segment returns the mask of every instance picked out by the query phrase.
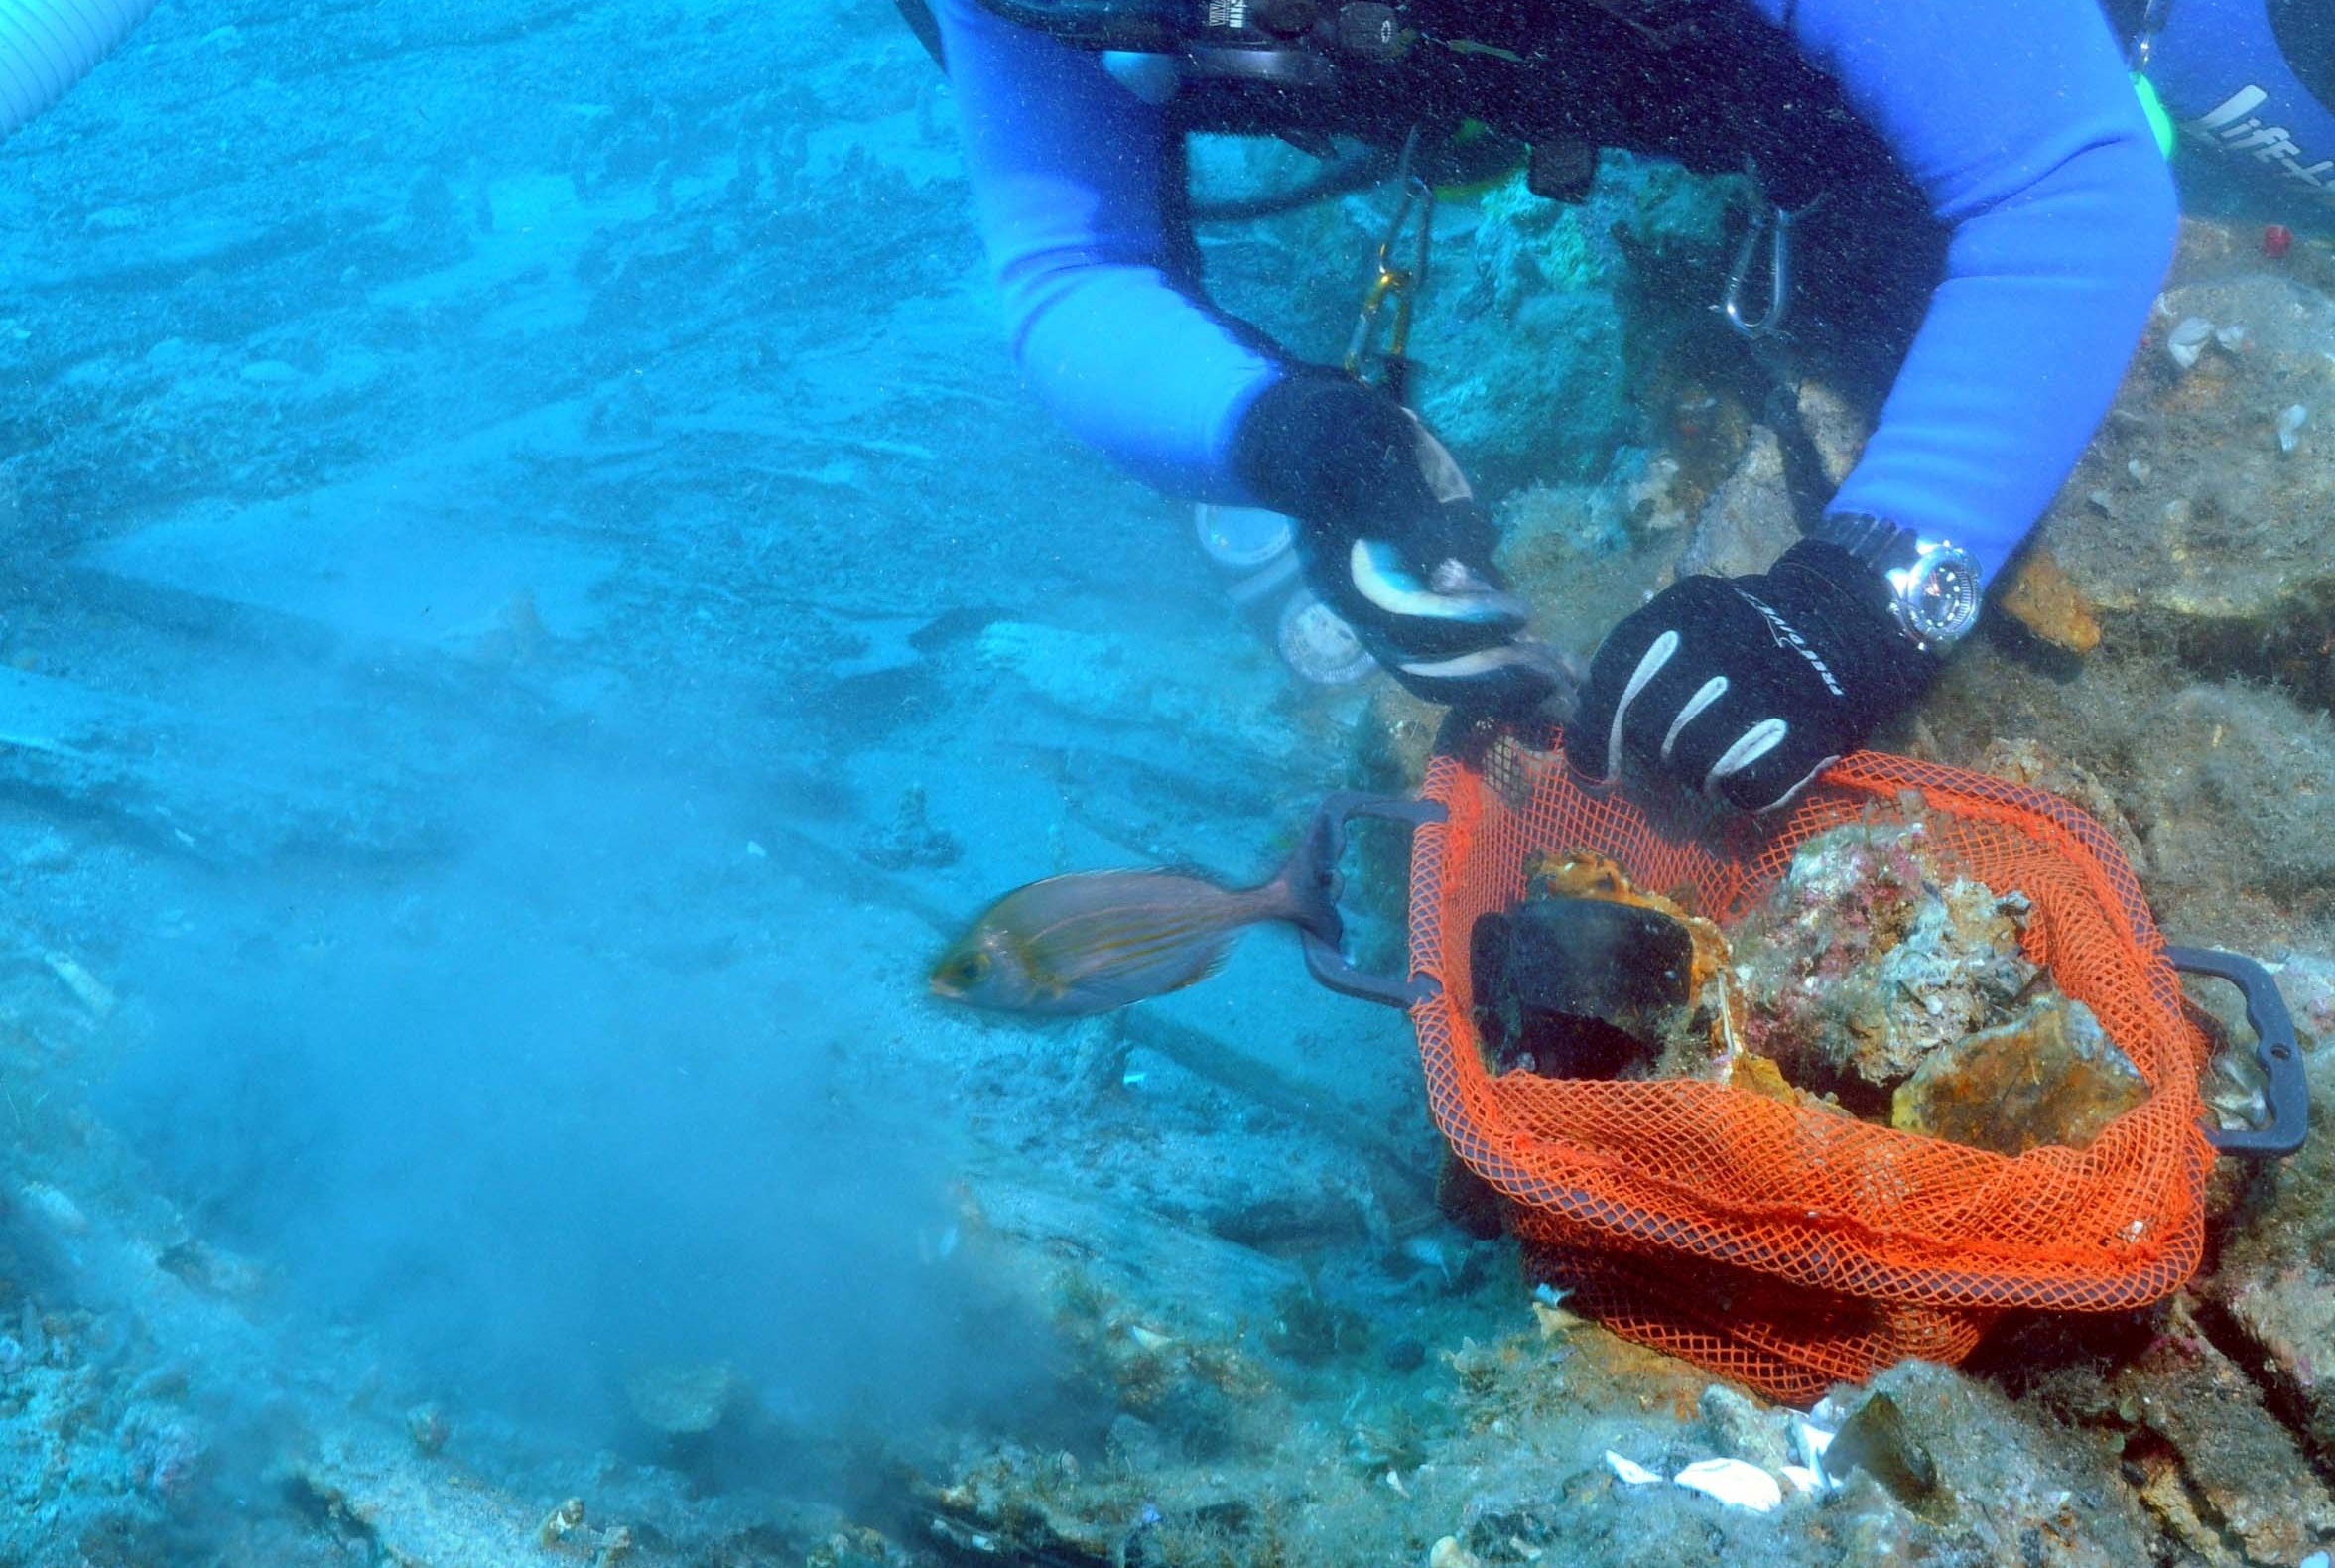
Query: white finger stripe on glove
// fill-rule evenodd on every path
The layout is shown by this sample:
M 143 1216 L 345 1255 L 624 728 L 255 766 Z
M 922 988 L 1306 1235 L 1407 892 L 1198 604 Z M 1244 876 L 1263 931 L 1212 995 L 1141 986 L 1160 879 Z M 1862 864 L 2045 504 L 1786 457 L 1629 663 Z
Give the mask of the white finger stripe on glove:
M 1716 799 L 1718 787 L 1732 776 L 1745 770 L 1781 744 L 1790 726 L 1780 718 L 1769 718 L 1761 720 L 1743 733 L 1714 763 L 1703 781 L 1703 793 Z
M 1665 734 L 1659 752 L 1660 760 L 1666 765 L 1671 759 L 1673 747 L 1680 733 L 1691 720 L 1726 694 L 1729 687 L 1728 677 L 1716 676 L 1706 682 L 1682 708 Z
M 1632 674 L 1617 706 L 1610 725 L 1605 776 L 1607 782 L 1618 780 L 1622 771 L 1622 739 L 1625 720 L 1630 705 L 1656 677 L 1681 645 L 1676 631 L 1665 631 L 1648 647 Z

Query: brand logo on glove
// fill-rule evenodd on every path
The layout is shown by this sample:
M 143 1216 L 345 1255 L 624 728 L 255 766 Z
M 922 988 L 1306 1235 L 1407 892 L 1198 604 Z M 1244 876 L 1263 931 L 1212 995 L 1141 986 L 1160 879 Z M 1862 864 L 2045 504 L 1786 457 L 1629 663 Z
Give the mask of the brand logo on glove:
M 1737 594 L 1752 606 L 1767 623 L 1778 647 L 1788 647 L 1797 653 L 1808 663 L 1835 698 L 1846 702 L 1846 694 L 1824 661 L 1778 613 L 1754 596 L 1737 588 Z

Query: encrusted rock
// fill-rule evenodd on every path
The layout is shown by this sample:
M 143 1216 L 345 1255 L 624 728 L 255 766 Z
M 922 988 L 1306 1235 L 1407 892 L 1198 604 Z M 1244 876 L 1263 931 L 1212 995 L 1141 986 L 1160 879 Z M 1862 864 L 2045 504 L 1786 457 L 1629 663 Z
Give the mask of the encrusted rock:
M 1764 1407 L 1728 1385 L 1714 1383 L 1705 1389 L 1699 1402 L 1704 1431 L 1713 1447 L 1722 1455 L 1745 1461 L 1774 1473 L 1793 1460 L 1788 1427 L 1789 1418 L 1784 1412 Z
M 2116 796 L 2095 773 L 2030 737 L 1998 737 L 1990 741 L 1976 762 L 1977 771 L 2048 792 L 2080 808 L 2110 834 L 2135 868 L 2146 867 L 2145 846 L 2126 816 Z
M 1691 541 L 1676 568 L 1680 577 L 1709 573 L 1729 576 L 1764 572 L 1801 534 L 1786 482 L 1783 455 L 1774 432 L 1758 426 L 1739 463 L 1702 510 Z
M 2042 641 L 2078 655 L 2089 654 L 2102 640 L 2102 629 L 2090 603 L 2047 549 L 2037 548 L 2026 553 L 1997 600 L 1999 607 Z
M 1801 426 L 1818 455 L 1828 484 L 1838 487 L 1861 457 L 1871 433 L 1871 422 L 1849 397 L 1825 382 L 1812 377 L 1803 379 L 1797 389 L 1797 412 Z
M 2270 1167 L 2264 1177 L 2267 1188 L 2228 1239 L 2216 1273 L 2200 1284 L 2200 1294 L 2225 1316 L 2252 1353 L 2248 1359 L 2265 1378 L 2276 1402 L 2296 1417 L 2303 1440 L 2322 1466 L 2335 1466 L 2335 1141 L 2316 1132 L 2297 1154 Z M 2305 1057 L 2314 1120 L 2322 1130 L 2335 1112 L 2335 1054 L 2322 1047 Z
M 2285 411 L 2324 401 L 2329 367 L 2324 349 L 2335 340 L 2335 301 L 2291 277 L 2252 270 L 2177 288 L 2166 297 L 2174 317 L 2246 325 L 2242 353 L 2215 344 L 2210 329 L 2194 344 L 2195 368 L 2183 374 L 2168 358 L 2153 355 L 2129 383 L 2120 406 L 2151 420 L 2111 425 L 2036 535 L 2112 643 L 2167 653 L 2207 673 L 2278 678 L 2315 702 L 2335 700 L 2335 664 L 2324 651 L 2335 632 L 2335 465 L 2307 459 L 2305 428 Z M 2082 497 L 2096 488 L 2113 496 L 2112 516 L 2087 506 Z M 2149 476 L 2144 486 L 2129 478 L 2136 460 Z
M 2063 995 L 2039 996 L 2014 1020 L 1968 1036 L 1931 1054 L 1894 1093 L 1892 1122 L 1899 1128 L 2012 1156 L 2045 1144 L 2084 1149 L 2114 1117 L 2139 1107 L 2149 1094 L 2145 1080 L 2109 1039 L 2090 1008 Z
M 2255 1563 L 2295 1563 L 2335 1527 L 2335 1503 L 2287 1429 L 2267 1410 L 2257 1385 L 2202 1334 L 2182 1303 L 2177 1300 L 2164 1333 L 2117 1381 L 2121 1415 L 2151 1431 L 2175 1452 L 2186 1496 Z M 2180 1531 L 2179 1513 L 2160 1504 L 2169 1528 Z
M 1896 1405 L 1904 1438 L 1932 1466 L 1934 1493 L 1917 1510 L 1890 1502 L 1881 1483 L 1873 1483 L 1860 1505 L 1861 1479 L 1843 1489 L 1842 1503 L 1872 1511 L 1895 1510 L 1913 1543 L 1935 1541 L 1924 1526 L 1948 1520 L 1955 1536 L 2031 1543 L 2007 1559 L 2074 1568 L 2124 1568 L 2152 1560 L 2151 1530 L 2132 1495 L 2114 1482 L 2115 1457 L 2100 1437 L 2078 1430 L 2041 1427 L 1992 1386 L 1947 1369 L 1910 1361 L 1879 1375 L 1873 1385 Z M 1900 1559 L 1848 1558 L 1855 1561 L 1931 1560 L 1918 1550 Z
M 1737 973 L 1748 1005 L 1751 1048 L 1777 1061 L 1796 1083 L 1837 1078 L 1879 1089 L 1893 1089 L 1941 1047 L 2010 1019 L 2015 1001 L 2039 972 L 2019 948 L 2024 898 L 2001 895 L 1937 862 L 1922 823 L 1843 826 L 1803 844 L 1781 883 L 1733 933 Z

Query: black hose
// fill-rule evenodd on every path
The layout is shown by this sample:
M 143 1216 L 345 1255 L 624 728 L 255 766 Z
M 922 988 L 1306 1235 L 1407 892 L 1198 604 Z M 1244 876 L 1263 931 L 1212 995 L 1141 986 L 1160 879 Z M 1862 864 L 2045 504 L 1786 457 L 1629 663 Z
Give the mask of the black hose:
M 1397 155 L 1390 149 L 1366 145 L 1331 161 L 1306 181 L 1286 190 L 1248 196 L 1193 201 L 1190 214 L 1195 222 L 1214 223 L 1251 220 L 1288 213 L 1318 201 L 1359 191 L 1380 183 L 1393 173 Z

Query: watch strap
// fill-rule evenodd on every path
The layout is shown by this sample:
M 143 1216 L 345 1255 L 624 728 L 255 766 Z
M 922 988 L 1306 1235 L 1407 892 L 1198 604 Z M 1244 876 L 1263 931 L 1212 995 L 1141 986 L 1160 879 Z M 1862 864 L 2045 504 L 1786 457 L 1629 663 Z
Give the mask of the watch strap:
M 1808 539 L 1835 546 L 1881 574 L 1913 566 L 1920 553 L 1917 534 L 1878 515 L 1855 513 L 1826 514 L 1806 535 Z

